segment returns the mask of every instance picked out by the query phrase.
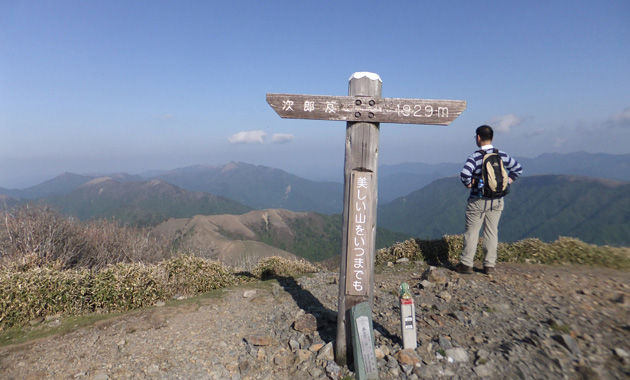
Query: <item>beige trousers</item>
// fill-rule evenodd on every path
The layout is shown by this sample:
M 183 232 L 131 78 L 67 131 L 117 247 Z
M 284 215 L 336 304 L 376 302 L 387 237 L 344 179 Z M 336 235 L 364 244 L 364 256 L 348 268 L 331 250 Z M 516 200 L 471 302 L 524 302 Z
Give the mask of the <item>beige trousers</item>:
M 504 202 L 503 198 L 493 200 L 481 198 L 474 198 L 470 197 L 468 201 L 465 215 L 466 217 L 466 230 L 464 234 L 464 248 L 461 255 L 460 262 L 468 266 L 473 266 L 473 262 L 477 247 L 480 229 L 483 225 L 484 267 L 494 267 L 496 262 L 498 239 L 498 226 L 501 214 L 504 207 Z

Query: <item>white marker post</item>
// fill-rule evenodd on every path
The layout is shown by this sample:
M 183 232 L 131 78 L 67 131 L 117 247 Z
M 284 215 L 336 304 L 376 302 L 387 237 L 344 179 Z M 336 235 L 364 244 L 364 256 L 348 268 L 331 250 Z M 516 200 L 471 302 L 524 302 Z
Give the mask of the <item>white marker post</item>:
M 413 298 L 409 290 L 409 287 L 407 283 L 402 283 L 400 291 L 400 307 L 401 329 L 401 333 L 403 344 L 403 349 L 413 349 L 417 348 L 417 335 L 415 315 L 415 307 Z
M 379 76 L 373 73 L 360 72 L 352 75 L 349 82 L 349 96 L 333 96 L 290 94 L 266 94 L 267 101 L 277 114 L 284 118 L 346 121 L 346 143 L 344 173 L 344 202 L 337 324 L 337 337 L 335 347 L 336 361 L 343 366 L 352 355 L 349 351 L 352 346 L 350 323 L 352 307 L 362 302 L 373 304 L 377 193 L 378 144 L 380 123 L 430 124 L 447 125 L 460 115 L 466 108 L 466 102 L 461 100 L 381 98 L 382 81 Z

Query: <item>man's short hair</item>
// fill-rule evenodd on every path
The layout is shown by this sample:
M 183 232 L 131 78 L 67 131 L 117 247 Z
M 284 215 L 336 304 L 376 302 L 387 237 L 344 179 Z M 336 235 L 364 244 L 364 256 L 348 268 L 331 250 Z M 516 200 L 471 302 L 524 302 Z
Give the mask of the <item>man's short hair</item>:
M 493 138 L 493 130 L 490 126 L 486 125 L 481 125 L 483 126 L 479 126 L 476 130 L 476 133 L 480 138 L 483 141 L 491 141 Z

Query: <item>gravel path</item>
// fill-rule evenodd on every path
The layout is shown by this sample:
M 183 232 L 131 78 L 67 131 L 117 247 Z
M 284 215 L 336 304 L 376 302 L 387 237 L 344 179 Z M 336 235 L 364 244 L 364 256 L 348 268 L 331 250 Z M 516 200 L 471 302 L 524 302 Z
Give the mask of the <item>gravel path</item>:
M 423 264 L 401 263 L 377 271 L 373 314 L 376 334 L 376 350 L 380 379 L 482 378 L 493 379 L 626 379 L 630 377 L 630 274 L 613 270 L 566 266 L 502 265 L 495 275 L 461 275 L 443 268 L 430 268 Z M 124 314 L 66 334 L 42 339 L 25 344 L 0 348 L 0 379 L 127 379 L 339 379 L 352 374 L 348 368 L 337 366 L 333 360 L 332 343 L 336 329 L 337 273 L 324 272 L 296 279 L 286 278 L 218 291 L 213 295 Z M 397 290 L 401 281 L 409 282 L 414 293 L 418 331 L 418 348 L 413 351 L 401 350 L 399 312 Z M 59 323 L 53 319 L 42 324 Z

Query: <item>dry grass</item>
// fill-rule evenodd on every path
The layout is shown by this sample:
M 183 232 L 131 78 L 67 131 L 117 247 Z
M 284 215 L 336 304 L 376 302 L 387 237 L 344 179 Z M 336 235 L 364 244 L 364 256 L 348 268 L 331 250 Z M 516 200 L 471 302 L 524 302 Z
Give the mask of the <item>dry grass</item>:
M 111 264 L 122 262 L 156 262 L 172 255 L 168 242 L 158 238 L 145 230 L 122 226 L 110 221 L 101 220 L 87 223 L 82 223 L 59 214 L 46 207 L 25 206 L 0 214 L 3 223 L 0 227 L 0 267 L 9 267 L 21 270 L 42 266 L 51 266 L 63 269 L 77 268 L 81 267 L 95 269 L 103 268 Z
M 499 243 L 497 250 L 497 260 L 501 262 L 522 263 L 557 264 L 581 264 L 599 266 L 625 270 L 630 270 L 630 248 L 624 247 L 598 246 L 586 243 L 574 238 L 562 237 L 555 241 L 548 244 L 537 239 L 526 239 L 512 243 Z M 446 235 L 440 240 L 429 240 L 411 239 L 377 251 L 376 259 L 377 265 L 405 257 L 414 260 L 422 260 L 434 265 L 447 265 L 458 262 L 463 246 L 463 235 Z M 479 243 L 475 259 L 479 261 L 483 259 L 482 243 Z
M 277 277 L 293 277 L 308 273 L 318 272 L 320 268 L 305 260 L 294 260 L 275 256 L 261 259 L 254 269 L 250 272 L 256 277 L 262 279 Z
M 32 267 L 26 270 L 4 269 L 0 270 L 0 331 L 8 327 L 22 325 L 31 320 L 56 314 L 75 315 L 96 312 L 126 311 L 152 305 L 159 300 L 165 300 L 181 295 L 191 296 L 253 280 L 257 280 L 271 276 L 293 276 L 318 271 L 316 267 L 305 261 L 298 262 L 278 257 L 265 258 L 249 273 L 238 273 L 221 263 L 197 257 L 182 255 L 156 264 L 120 263 L 99 270 L 79 269 L 62 270 L 50 267 Z

